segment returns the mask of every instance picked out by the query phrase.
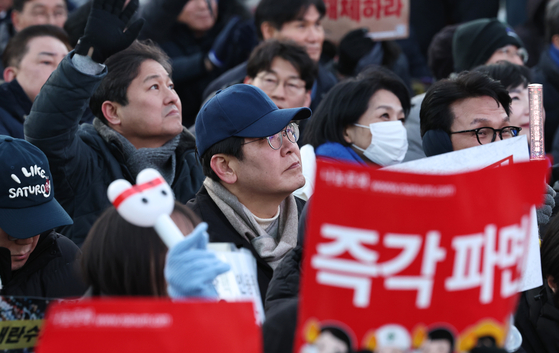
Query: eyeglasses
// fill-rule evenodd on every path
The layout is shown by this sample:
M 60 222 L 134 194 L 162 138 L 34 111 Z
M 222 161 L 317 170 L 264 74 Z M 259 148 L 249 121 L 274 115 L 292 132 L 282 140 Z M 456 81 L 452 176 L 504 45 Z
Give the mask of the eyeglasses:
M 268 92 L 272 92 L 280 85 L 280 81 L 276 75 L 272 73 L 264 73 L 260 75 L 255 76 L 261 81 L 260 87 L 263 91 Z M 291 78 L 283 82 L 283 86 L 287 95 L 294 96 L 302 94 L 305 92 L 305 83 L 300 79 L 295 78 Z
M 511 126 L 507 126 L 500 129 L 494 129 L 490 127 L 483 127 L 475 129 L 452 132 L 449 134 L 468 133 L 475 133 L 477 139 L 480 144 L 486 144 L 494 142 L 498 133 L 501 140 L 502 140 L 518 136 L 519 132 L 523 129 L 520 127 Z
M 267 139 L 268 143 L 271 148 L 275 150 L 279 150 L 282 146 L 283 142 L 283 136 L 287 136 L 288 140 L 293 143 L 297 143 L 299 136 L 299 126 L 295 123 L 289 123 L 284 129 L 277 133 L 273 135 L 242 143 L 243 145 L 262 140 L 263 139 Z
M 498 52 L 505 55 L 510 58 L 517 56 L 525 63 L 527 62 L 529 57 L 527 52 L 526 49 L 522 48 L 517 48 L 514 46 L 506 46 L 496 50 L 496 52 Z

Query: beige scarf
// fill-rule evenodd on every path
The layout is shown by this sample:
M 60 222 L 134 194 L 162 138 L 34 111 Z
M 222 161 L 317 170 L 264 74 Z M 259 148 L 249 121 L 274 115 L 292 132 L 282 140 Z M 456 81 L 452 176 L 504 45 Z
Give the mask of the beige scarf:
M 294 196 L 290 195 L 280 204 L 279 227 L 276 239 L 268 234 L 256 221 L 253 215 L 244 205 L 240 203 L 237 197 L 231 193 L 219 183 L 207 177 L 203 183 L 210 196 L 237 232 L 244 238 L 252 244 L 258 254 L 274 269 L 288 252 L 295 247 L 297 243 L 298 221 L 298 214 L 297 205 Z

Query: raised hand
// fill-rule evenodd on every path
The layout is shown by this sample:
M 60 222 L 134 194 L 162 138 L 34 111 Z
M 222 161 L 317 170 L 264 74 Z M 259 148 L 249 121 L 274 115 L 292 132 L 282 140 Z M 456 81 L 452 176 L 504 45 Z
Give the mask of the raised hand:
M 76 54 L 85 56 L 88 55 L 97 63 L 102 63 L 110 56 L 127 48 L 137 37 L 144 23 L 143 19 L 137 20 L 127 27 L 128 22 L 136 11 L 139 5 L 139 0 L 131 0 L 125 8 L 125 0 L 94 0 L 83 35 L 78 42 L 75 49 Z

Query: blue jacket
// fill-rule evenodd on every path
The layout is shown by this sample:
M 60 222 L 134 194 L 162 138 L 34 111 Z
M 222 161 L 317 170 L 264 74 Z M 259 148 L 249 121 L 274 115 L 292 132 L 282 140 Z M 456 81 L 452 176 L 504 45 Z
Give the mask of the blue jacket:
M 365 161 L 349 146 L 345 146 L 339 143 L 328 142 L 319 146 L 315 149 L 315 153 L 317 157 L 322 157 L 329 158 L 334 160 L 351 162 L 359 164 L 366 165 Z
M 73 225 L 64 227 L 61 232 L 71 239 L 77 244 L 81 245 L 93 223 L 110 204 L 107 195 L 107 189 L 110 183 L 117 179 L 125 179 L 135 185 L 131 174 L 126 166 L 122 151 L 116 144 L 108 144 L 91 124 L 79 125 L 80 116 L 87 107 L 88 101 L 106 74 L 107 68 L 100 75 L 88 75 L 77 70 L 72 63 L 71 52 L 60 64 L 47 81 L 35 101 L 31 112 L 24 125 L 26 139 L 41 149 L 48 157 L 53 178 L 55 197 L 74 221 Z M 202 184 L 204 177 L 201 166 L 195 155 L 195 139 L 189 132 L 183 131 L 176 153 L 177 158 L 176 173 L 172 187 L 177 201 L 185 203 L 194 196 Z

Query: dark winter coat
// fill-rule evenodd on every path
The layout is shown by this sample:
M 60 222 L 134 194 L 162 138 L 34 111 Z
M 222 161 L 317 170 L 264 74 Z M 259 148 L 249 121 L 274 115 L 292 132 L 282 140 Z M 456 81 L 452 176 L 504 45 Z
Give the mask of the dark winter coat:
M 546 112 L 546 118 L 544 126 L 544 135 L 545 151 L 551 153 L 554 137 L 559 126 L 559 67 L 551 58 L 548 50 L 545 50 L 541 55 L 539 63 L 532 69 L 532 81 L 535 83 L 541 83 L 543 86 L 543 97 L 544 108 Z M 559 151 L 555 151 L 554 156 L 556 153 L 559 157 Z
M 44 152 L 48 158 L 54 183 L 55 197 L 74 221 L 73 226 L 65 226 L 62 231 L 78 245 L 82 244 L 91 226 L 99 216 L 110 204 L 107 195 L 107 189 L 110 183 L 117 179 L 125 179 L 135 185 L 134 179 L 126 166 L 123 153 L 116 144 L 106 142 L 91 124 L 78 125 L 79 119 L 86 107 L 87 102 L 98 86 L 106 71 L 98 75 L 88 75 L 77 70 L 72 63 L 71 53 L 64 59 L 45 84 L 35 102 L 31 112 L 24 125 L 26 139 Z M 176 150 L 176 167 L 174 181 L 171 186 L 177 201 L 184 203 L 191 199 L 202 184 L 204 178 L 201 167 L 195 155 L 195 139 L 189 132 L 183 131 L 179 145 Z
M 268 285 L 273 275 L 274 271 L 265 260 L 260 257 L 250 242 L 249 242 L 237 232 L 219 208 L 212 199 L 203 185 L 194 199 L 190 200 L 187 204 L 204 222 L 208 223 L 209 242 L 224 242 L 233 243 L 239 248 L 245 248 L 251 251 L 257 262 L 257 275 L 260 293 L 263 301 L 266 296 Z M 299 214 L 301 213 L 305 202 L 295 197 Z
M 6 135 L 23 139 L 24 137 L 24 128 L 23 126 L 25 118 L 29 115 L 32 106 L 32 102 L 19 84 L 16 78 L 10 82 L 4 83 L 0 86 L 0 135 Z M 90 123 L 93 119 L 93 115 L 88 107 L 82 117 L 80 123 Z
M 9 270 L 11 262 L 9 249 L 0 248 L 1 275 L 3 288 L 0 293 L 5 296 L 17 296 L 50 298 L 79 297 L 83 295 L 86 289 L 78 275 L 77 262 L 77 256 L 80 252 L 79 248 L 71 241 L 65 237 L 53 231 L 47 231 L 41 235 L 34 250 L 23 267 L 13 272 Z
M 17 79 L 15 79 L 10 82 L 3 83 L 0 87 L 0 135 L 6 135 L 22 139 L 24 138 L 23 127 L 24 120 L 31 110 L 32 102 L 17 81 Z
M 302 247 L 298 246 L 286 255 L 283 261 L 278 265 L 270 282 L 268 289 L 265 308 L 266 320 L 263 326 L 263 331 L 264 353 L 271 353 L 292 352 L 297 321 L 299 290 L 300 274 L 300 270 L 302 262 Z
M 559 310 L 553 301 L 553 293 L 546 283 L 542 286 L 522 293 L 515 319 L 515 325 L 521 333 L 523 338 L 522 347 L 529 353 L 546 353 L 559 352 Z
M 205 68 L 204 62 L 217 37 L 233 14 L 243 17 L 250 17 L 245 9 L 234 1 L 218 1 L 218 17 L 214 26 L 201 36 L 196 36 L 188 26 L 176 20 L 186 1 L 148 0 L 142 7 L 140 16 L 147 20 L 140 36 L 156 41 L 171 59 L 173 72 L 173 83 L 182 103 L 183 115 L 183 124 L 188 127 L 193 124 L 202 102 L 202 93 L 209 83 L 225 71 L 247 59 L 252 49 L 257 43 L 255 28 L 252 37 L 243 38 L 249 47 L 238 46 L 229 56 L 229 61 L 224 68 L 214 68 L 209 71 Z

